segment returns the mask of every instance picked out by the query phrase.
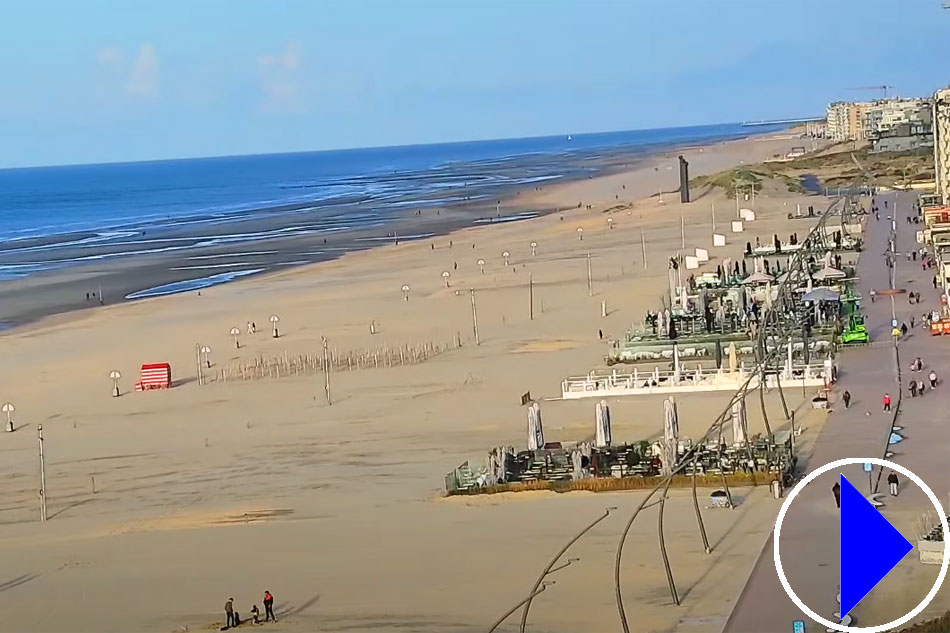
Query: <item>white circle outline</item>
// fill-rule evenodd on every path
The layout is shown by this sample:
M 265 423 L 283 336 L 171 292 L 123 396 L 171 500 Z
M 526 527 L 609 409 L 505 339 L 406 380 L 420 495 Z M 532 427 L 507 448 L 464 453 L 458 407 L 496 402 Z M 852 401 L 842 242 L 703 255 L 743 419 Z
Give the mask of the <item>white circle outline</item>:
M 782 524 L 790 504 L 801 490 L 820 475 L 831 470 L 850 465 L 869 463 L 895 470 L 911 480 L 923 490 L 937 511 L 945 535 L 950 534 L 950 527 L 943 507 L 931 488 L 918 476 L 908 469 L 896 463 L 879 458 L 844 458 L 829 463 L 811 472 L 793 488 L 783 503 L 775 523 L 773 539 L 773 558 L 779 580 L 790 599 L 811 619 L 832 630 L 848 633 L 883 633 L 904 625 L 921 613 L 935 597 L 944 581 L 950 565 L 950 545 L 946 541 L 940 571 L 932 588 L 925 598 L 911 611 L 900 618 L 885 624 L 868 627 L 847 626 L 824 619 L 805 605 L 791 587 L 784 573 L 780 558 L 780 537 Z

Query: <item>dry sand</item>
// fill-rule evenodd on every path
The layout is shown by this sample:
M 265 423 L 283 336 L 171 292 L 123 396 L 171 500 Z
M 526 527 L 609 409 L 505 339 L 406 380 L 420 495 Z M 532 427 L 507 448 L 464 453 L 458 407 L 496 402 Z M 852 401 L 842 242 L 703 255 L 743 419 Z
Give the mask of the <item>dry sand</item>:
M 481 460 L 491 446 L 526 443 L 521 395 L 558 396 L 560 379 L 603 365 L 607 337 L 619 335 L 656 305 L 667 284 L 666 258 L 680 249 L 680 217 L 685 218 L 687 247 L 711 247 L 710 204 L 715 200 L 723 229 L 735 212 L 734 202 L 719 195 L 681 206 L 672 194 L 639 200 L 659 188 L 675 189 L 675 158 L 666 154 L 628 173 L 521 193 L 517 204 L 596 205 L 532 220 L 460 231 L 433 241 L 387 246 L 313 266 L 191 293 L 55 317 L 1 335 L 0 400 L 15 402 L 18 432 L 0 435 L 0 591 L 8 607 L 0 621 L 1 631 L 172 631 L 217 629 L 226 597 L 233 596 L 243 617 L 267 588 L 275 594 L 281 622 L 270 629 L 293 631 L 481 631 L 525 594 L 550 555 L 611 504 L 620 508 L 571 550 L 582 560 L 557 573 L 557 583 L 537 599 L 529 622 L 533 631 L 615 631 L 619 623 L 613 601 L 613 556 L 623 523 L 643 494 L 530 494 L 441 500 L 444 475 L 466 459 Z M 624 559 L 624 592 L 628 614 L 638 631 L 712 631 L 720 628 L 770 528 L 779 505 L 762 489 L 740 491 L 744 503 L 734 511 L 705 511 L 713 554 L 703 554 L 688 493 L 676 490 L 667 508 L 667 539 L 683 606 L 671 606 L 655 540 L 655 508 L 630 533 Z M 418 365 L 334 373 L 332 407 L 324 403 L 322 375 L 196 385 L 194 344 L 211 345 L 213 363 L 286 352 L 319 354 L 322 335 L 338 350 L 449 341 L 459 334 L 464 346 Z M 747 240 L 809 230 L 809 223 L 784 219 L 798 202 L 824 207 L 824 201 L 767 189 L 756 198 L 757 221 L 715 253 L 710 265 L 739 253 Z M 760 160 L 801 143 L 798 138 L 730 142 L 687 152 L 693 175 Z M 612 400 L 616 442 L 654 437 L 661 426 L 660 397 Z M 580 440 L 593 436 L 593 401 L 543 402 L 548 440 Z M 680 401 L 683 434 L 700 434 L 729 396 L 709 393 Z M 141 362 L 171 361 L 178 386 L 165 392 L 130 393 Z M 38 524 L 37 424 L 44 425 L 50 521 Z M 481 346 L 472 345 L 469 287 L 476 288 Z M 227 332 L 255 320 L 259 331 L 235 349 Z M 535 279 L 536 319 L 528 320 L 527 273 Z M 802 411 L 806 445 L 823 421 Z M 122 371 L 122 397 L 110 398 L 112 368 Z M 281 338 L 269 337 L 268 315 L 280 315 Z M 587 291 L 586 252 L 593 253 L 593 297 Z M 773 393 L 767 402 L 774 425 L 783 416 Z M 640 230 L 647 235 L 648 269 L 641 267 Z M 757 406 L 750 406 L 753 427 L 761 429 Z M 401 285 L 411 285 L 410 301 L 402 300 Z M 516 617 L 501 630 L 517 630 Z M 599 317 L 603 299 L 610 314 Z M 442 270 L 452 271 L 447 289 Z

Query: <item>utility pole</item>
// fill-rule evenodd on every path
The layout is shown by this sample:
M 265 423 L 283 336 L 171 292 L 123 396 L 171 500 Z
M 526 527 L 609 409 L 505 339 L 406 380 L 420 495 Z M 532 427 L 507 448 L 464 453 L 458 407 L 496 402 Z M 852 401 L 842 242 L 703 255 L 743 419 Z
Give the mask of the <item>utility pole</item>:
M 200 344 L 196 343 L 195 347 L 196 351 L 196 359 L 197 377 L 197 381 L 199 386 L 203 385 L 203 379 L 202 374 L 201 361 Z
M 533 320 L 533 303 L 534 305 L 533 296 L 533 277 L 531 273 L 529 273 L 529 282 L 528 286 L 529 290 L 529 320 Z
M 588 284 L 589 296 L 592 296 L 592 282 L 591 259 L 591 255 L 589 251 L 587 254 L 587 280 Z
M 40 502 L 40 514 L 41 522 L 45 522 L 47 518 L 46 484 L 45 467 L 44 444 L 43 429 L 41 423 L 37 428 L 38 430 L 39 455 L 40 471 L 40 488 L 39 492 Z
M 479 334 L 478 335 L 477 315 L 476 302 L 474 288 L 470 288 L 472 308 L 473 323 L 473 327 L 475 342 L 476 346 L 480 345 Z
M 681 214 L 681 248 L 685 250 L 685 220 L 683 216 Z
M 740 218 L 740 210 L 739 193 L 738 184 L 736 184 L 735 187 L 736 214 L 737 219 Z
M 325 373 L 325 393 L 328 406 L 331 405 L 330 378 L 330 365 L 328 353 L 328 342 L 325 337 L 321 337 L 322 341 Z
M 712 221 L 712 230 L 714 233 L 716 229 L 715 212 L 715 204 L 713 201 L 711 209 Z
M 647 261 L 645 245 L 645 237 L 644 232 L 641 228 L 641 245 L 642 261 L 644 270 L 648 269 L 647 268 Z

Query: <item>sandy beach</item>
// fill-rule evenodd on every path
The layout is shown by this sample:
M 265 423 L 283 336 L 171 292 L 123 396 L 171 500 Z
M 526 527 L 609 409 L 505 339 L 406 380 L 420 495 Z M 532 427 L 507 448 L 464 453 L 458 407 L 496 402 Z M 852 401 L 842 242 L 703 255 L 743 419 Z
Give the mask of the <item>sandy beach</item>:
M 0 400 L 15 403 L 17 432 L 0 435 L 0 592 L 11 607 L 0 620 L 0 631 L 217 631 L 229 595 L 244 618 L 267 588 L 276 596 L 277 631 L 482 631 L 524 596 L 551 555 L 609 505 L 619 509 L 570 551 L 581 560 L 556 574 L 557 582 L 535 601 L 528 624 L 533 631 L 617 631 L 613 594 L 613 559 L 619 533 L 642 493 L 537 493 L 442 499 L 444 475 L 467 459 L 480 460 L 492 446 L 526 444 L 522 393 L 541 399 L 559 396 L 561 379 L 603 366 L 608 341 L 641 321 L 667 288 L 667 258 L 681 249 L 681 217 L 687 249 L 710 248 L 709 271 L 725 258 L 739 256 L 747 241 L 808 232 L 808 221 L 786 219 L 798 204 L 824 209 L 825 198 L 794 194 L 772 181 L 755 197 L 756 220 L 739 236 L 727 232 L 736 202 L 720 193 L 694 192 L 694 203 L 679 204 L 675 155 L 686 155 L 692 177 L 782 154 L 804 141 L 791 135 L 719 143 L 652 157 L 622 173 L 518 193 L 511 208 L 573 208 L 524 221 L 466 229 L 437 237 L 346 254 L 338 259 L 193 292 L 58 315 L 1 333 Z M 779 506 L 764 488 L 741 490 L 738 509 L 704 511 L 713 553 L 703 553 L 688 491 L 675 491 L 666 511 L 667 536 L 682 606 L 670 604 L 652 518 L 636 525 L 624 551 L 624 600 L 640 631 L 719 631 L 770 530 Z M 211 372 L 261 356 L 322 353 L 321 336 L 337 354 L 460 342 L 461 346 L 414 365 L 366 367 L 331 374 L 332 405 L 325 402 L 323 374 L 197 384 L 195 345 L 211 346 Z M 615 442 L 653 438 L 661 430 L 661 396 L 612 400 Z M 594 401 L 542 401 L 547 438 L 572 442 L 593 436 Z M 683 435 L 700 435 L 731 394 L 692 395 L 679 403 Z M 141 363 L 168 361 L 177 386 L 167 391 L 132 393 Z M 38 523 L 37 427 L 43 425 L 50 521 Z M 802 449 L 806 454 L 825 418 L 801 408 Z M 728 246 L 712 250 L 712 205 Z M 476 294 L 480 345 L 473 344 L 470 287 Z M 110 370 L 121 371 L 120 398 L 111 397 Z M 534 281 L 535 319 L 528 316 L 528 274 Z M 766 400 L 773 420 L 783 417 L 776 393 Z M 751 428 L 763 428 L 757 404 L 749 407 Z M 279 315 L 280 338 L 270 336 L 269 315 Z M 591 253 L 592 293 L 587 288 L 587 253 Z M 647 268 L 641 260 L 641 234 L 646 236 Z M 498 630 L 517 631 L 517 617 Z M 229 330 L 241 329 L 236 349 Z

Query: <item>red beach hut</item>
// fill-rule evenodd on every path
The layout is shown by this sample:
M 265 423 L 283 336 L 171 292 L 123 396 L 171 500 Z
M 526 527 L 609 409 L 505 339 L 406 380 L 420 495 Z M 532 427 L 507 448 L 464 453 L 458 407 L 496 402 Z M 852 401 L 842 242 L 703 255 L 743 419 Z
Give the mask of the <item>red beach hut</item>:
M 140 371 L 140 381 L 134 384 L 135 391 L 141 391 L 155 389 L 162 389 L 171 387 L 171 368 L 169 363 L 152 363 L 142 365 Z

